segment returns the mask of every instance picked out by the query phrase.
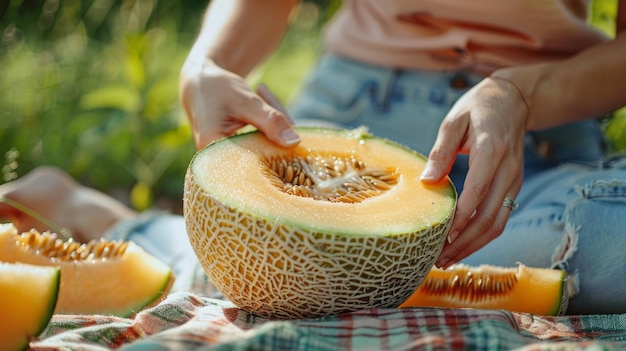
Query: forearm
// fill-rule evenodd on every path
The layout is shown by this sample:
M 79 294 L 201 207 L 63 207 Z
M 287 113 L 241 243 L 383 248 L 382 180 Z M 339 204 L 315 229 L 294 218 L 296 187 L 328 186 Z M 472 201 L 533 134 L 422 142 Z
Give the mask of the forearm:
M 225 69 L 244 77 L 275 48 L 280 41 L 288 26 L 288 17 L 298 0 L 212 0 L 203 21 L 202 29 L 184 65 L 202 65 L 209 61 Z
M 519 88 L 529 107 L 529 111 L 526 125 L 528 130 L 537 130 L 587 118 L 597 117 L 612 111 L 626 104 L 626 90 L 624 84 L 626 76 L 626 34 L 623 32 L 613 41 L 595 46 L 565 61 L 499 70 L 493 73 L 493 77 L 504 78 L 512 82 Z

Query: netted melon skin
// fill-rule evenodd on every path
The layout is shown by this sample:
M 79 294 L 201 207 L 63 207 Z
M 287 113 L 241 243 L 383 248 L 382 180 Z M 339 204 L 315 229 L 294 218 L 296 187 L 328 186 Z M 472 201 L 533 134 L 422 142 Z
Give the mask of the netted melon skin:
M 395 308 L 407 299 L 423 281 L 441 252 L 454 212 L 439 223 L 425 230 L 388 237 L 382 236 L 356 236 L 320 233 L 262 219 L 226 206 L 210 196 L 196 182 L 192 173 L 188 170 L 185 181 L 184 214 L 189 240 L 201 265 L 211 281 L 226 298 L 247 312 L 271 319 L 313 318 L 371 308 Z

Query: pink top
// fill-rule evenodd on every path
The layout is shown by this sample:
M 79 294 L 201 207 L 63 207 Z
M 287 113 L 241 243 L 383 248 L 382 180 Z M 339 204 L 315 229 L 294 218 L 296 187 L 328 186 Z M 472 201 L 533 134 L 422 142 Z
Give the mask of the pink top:
M 326 51 L 376 64 L 395 67 L 440 70 L 464 69 L 485 72 L 501 67 L 563 59 L 591 45 L 610 40 L 603 34 L 587 24 L 589 0 L 344 0 L 344 4 L 326 30 Z

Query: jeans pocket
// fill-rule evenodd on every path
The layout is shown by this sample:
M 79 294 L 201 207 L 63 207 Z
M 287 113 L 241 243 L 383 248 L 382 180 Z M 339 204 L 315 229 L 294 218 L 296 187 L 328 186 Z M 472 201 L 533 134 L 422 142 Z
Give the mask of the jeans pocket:
M 309 77 L 304 83 L 298 96 L 289 106 L 289 111 L 292 117 L 296 122 L 304 120 L 321 120 L 341 124 L 345 127 L 358 120 L 363 110 L 367 108 L 368 101 L 363 94 L 368 92 L 368 87 L 376 85 L 376 81 L 365 77 L 357 72 L 359 68 L 350 65 L 335 57 L 329 56 L 322 58 Z

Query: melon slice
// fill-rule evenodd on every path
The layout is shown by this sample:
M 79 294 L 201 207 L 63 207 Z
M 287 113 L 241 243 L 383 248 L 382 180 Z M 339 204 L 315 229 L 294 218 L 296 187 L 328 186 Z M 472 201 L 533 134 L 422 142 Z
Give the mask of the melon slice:
M 20 234 L 12 224 L 0 224 L 0 261 L 9 262 L 19 262 L 43 266 L 59 266 L 62 272 L 59 298 L 54 313 L 67 314 L 103 314 L 127 317 L 144 308 L 155 304 L 163 299 L 171 287 L 174 277 L 170 267 L 155 257 L 147 253 L 133 242 L 127 241 L 111 241 L 101 240 L 83 244 L 72 241 L 63 241 L 50 232 L 40 233 L 34 230 Z
M 246 311 L 269 318 L 280 319 L 316 317 L 368 308 L 397 307 L 412 294 L 431 268 L 440 253 L 455 210 L 456 192 L 449 178 L 437 184 L 424 184 L 419 179 L 427 158 L 411 150 L 388 140 L 375 137 L 362 130 L 342 130 L 298 127 L 302 142 L 295 148 L 281 148 L 271 143 L 260 132 L 251 132 L 219 140 L 199 151 L 191 161 L 185 180 L 184 215 L 191 244 L 200 262 L 214 285 L 232 302 Z
M 422 284 L 409 299 L 399 307 L 425 307 L 500 309 L 542 315 L 557 315 L 565 313 L 569 300 L 566 276 L 566 272 L 561 270 L 530 267 L 520 264 L 516 267 L 498 267 L 489 265 L 473 266 L 458 264 L 445 270 L 433 268 Z
M 56 267 L 44 267 L 22 264 L 0 263 L 0 309 L 2 317 L 0 321 L 0 350 L 23 350 L 27 349 L 29 341 L 35 339 L 45 328 L 52 316 L 58 297 L 60 282 L 60 269 Z

